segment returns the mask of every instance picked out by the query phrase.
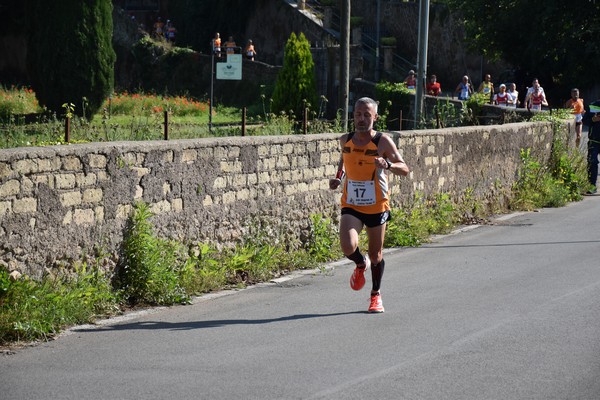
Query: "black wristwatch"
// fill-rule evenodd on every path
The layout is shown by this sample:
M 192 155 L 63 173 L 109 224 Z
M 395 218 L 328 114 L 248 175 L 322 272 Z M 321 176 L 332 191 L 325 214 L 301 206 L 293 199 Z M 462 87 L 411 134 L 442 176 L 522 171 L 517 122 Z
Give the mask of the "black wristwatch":
M 386 169 L 389 170 L 391 168 L 392 164 L 389 160 L 386 159 L 385 162 L 386 160 L 387 165 Z

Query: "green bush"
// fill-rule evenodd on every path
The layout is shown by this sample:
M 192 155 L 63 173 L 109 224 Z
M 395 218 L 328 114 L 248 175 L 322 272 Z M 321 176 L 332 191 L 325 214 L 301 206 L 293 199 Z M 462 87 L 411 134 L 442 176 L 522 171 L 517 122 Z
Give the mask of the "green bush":
M 293 31 L 285 45 L 284 61 L 282 68 L 278 75 L 272 99 L 272 112 L 276 114 L 283 112 L 290 113 L 296 119 L 303 115 L 304 108 L 311 108 L 317 106 L 318 98 L 316 88 L 315 68 L 314 63 L 310 49 L 310 44 L 302 32 L 297 36 Z
M 115 314 L 119 312 L 117 305 L 119 300 L 118 296 L 112 289 L 109 277 L 98 267 L 91 268 L 83 264 L 74 271 L 73 276 L 65 276 L 59 277 L 47 276 L 40 282 L 23 277 L 15 281 L 10 279 L 7 271 L 0 268 L 0 344 L 49 338 L 56 334 L 66 327 L 71 325 L 91 322 L 97 318 Z
M 180 260 L 181 254 L 181 246 L 155 236 L 152 223 L 150 221 L 152 214 L 147 204 L 143 203 L 137 203 L 130 221 L 130 225 L 123 243 L 124 262 L 119 271 L 119 285 L 126 300 L 133 304 L 169 305 L 187 302 L 189 299 L 179 282 L 179 274 L 182 264 Z
M 380 116 L 386 116 L 387 127 L 386 125 L 380 129 L 398 129 L 397 121 L 401 110 L 404 116 L 404 120 L 408 114 L 413 97 L 404 83 L 393 83 L 385 81 L 381 81 L 375 85 L 376 101 L 379 102 L 378 112 Z

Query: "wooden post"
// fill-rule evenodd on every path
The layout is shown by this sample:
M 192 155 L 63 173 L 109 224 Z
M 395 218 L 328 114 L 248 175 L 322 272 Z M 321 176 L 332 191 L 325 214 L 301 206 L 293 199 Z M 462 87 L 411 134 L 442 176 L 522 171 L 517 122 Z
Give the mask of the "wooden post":
M 402 110 L 400 110 L 399 115 L 399 131 L 402 131 L 402 118 L 403 120 Z
M 303 119 L 303 134 L 305 135 L 307 134 L 308 122 L 308 108 L 304 108 Z
M 168 128 L 169 130 L 168 123 L 169 125 L 168 118 L 168 111 L 164 111 L 164 140 L 169 140 L 168 137 Z
M 66 117 L 65 120 L 65 143 L 70 143 L 71 119 L 70 117 Z
M 242 109 L 242 133 L 241 131 L 242 136 L 246 136 L 246 123 L 247 113 L 247 109 L 248 108 L 244 107 Z
M 439 111 L 436 107 L 436 125 L 437 129 L 440 129 L 441 125 L 440 124 L 440 116 Z

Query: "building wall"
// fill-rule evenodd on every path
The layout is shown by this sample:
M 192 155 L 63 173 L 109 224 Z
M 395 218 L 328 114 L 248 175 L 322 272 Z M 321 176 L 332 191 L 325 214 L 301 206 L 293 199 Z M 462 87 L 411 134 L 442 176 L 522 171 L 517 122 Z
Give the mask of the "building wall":
M 308 231 L 311 215 L 321 213 L 336 218 L 340 193 L 328 190 L 328 180 L 335 175 L 339 152 L 338 133 L 271 137 L 249 137 L 143 142 L 114 142 L 0 150 L 0 266 L 39 277 L 46 268 L 56 268 L 87 256 L 102 256 L 109 269 L 117 262 L 127 220 L 135 203 L 141 201 L 148 203 L 155 214 L 152 220 L 159 236 L 185 242 L 212 241 L 223 245 L 243 241 L 253 227 L 266 227 L 289 238 L 302 240 Z M 552 129 L 549 123 L 514 124 L 421 131 L 391 132 L 412 171 L 408 177 L 392 177 L 392 203 L 397 207 L 411 200 L 417 190 L 426 195 L 445 191 L 458 198 L 469 188 L 478 199 L 496 199 L 508 196 L 520 164 L 519 150 L 530 147 L 536 153 L 547 157 L 551 149 Z

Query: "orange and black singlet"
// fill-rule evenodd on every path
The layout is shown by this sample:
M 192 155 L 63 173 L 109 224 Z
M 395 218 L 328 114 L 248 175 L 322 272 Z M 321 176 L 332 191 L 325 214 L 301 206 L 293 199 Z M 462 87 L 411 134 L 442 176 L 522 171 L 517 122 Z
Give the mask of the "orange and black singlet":
M 346 177 L 341 202 L 342 208 L 351 208 L 365 214 L 375 214 L 390 210 L 389 201 L 389 188 L 387 175 L 384 169 L 377 168 L 375 165 L 375 158 L 379 157 L 378 150 L 378 143 L 383 133 L 377 132 L 373 138 L 366 145 L 360 146 L 355 145 L 352 140 L 354 133 L 349 133 L 347 142 L 343 145 L 342 156 Z

